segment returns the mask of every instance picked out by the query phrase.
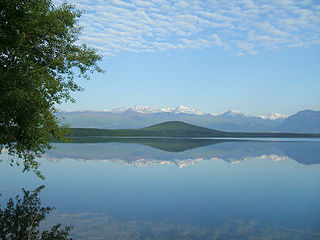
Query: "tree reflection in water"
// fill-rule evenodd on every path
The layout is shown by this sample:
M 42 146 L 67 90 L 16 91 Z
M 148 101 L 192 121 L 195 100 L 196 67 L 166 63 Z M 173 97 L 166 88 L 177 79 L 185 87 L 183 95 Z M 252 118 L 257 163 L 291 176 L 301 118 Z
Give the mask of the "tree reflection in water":
M 40 224 L 44 221 L 46 217 L 54 208 L 50 207 L 42 207 L 40 199 L 38 195 L 45 186 L 41 186 L 36 189 L 32 191 L 28 191 L 22 188 L 23 194 L 22 198 L 18 195 L 13 199 L 12 197 L 8 202 L 6 208 L 2 208 L 0 204 L 0 239 L 5 240 L 11 240 L 15 239 L 24 240 L 71 240 L 69 236 L 71 228 L 70 226 L 62 227 L 61 224 L 57 224 L 51 227 L 51 229 L 41 231 L 39 230 Z

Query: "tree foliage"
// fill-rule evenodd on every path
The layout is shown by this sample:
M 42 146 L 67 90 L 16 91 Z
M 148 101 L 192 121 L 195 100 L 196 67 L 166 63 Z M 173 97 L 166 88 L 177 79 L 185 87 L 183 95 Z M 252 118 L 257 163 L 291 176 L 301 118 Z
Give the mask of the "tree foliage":
M 48 230 L 40 231 L 39 228 L 41 222 L 45 220 L 46 216 L 54 209 L 50 207 L 42 207 L 40 199 L 38 195 L 45 186 L 40 186 L 40 187 L 31 192 L 23 189 L 23 199 L 19 195 L 14 199 L 10 198 L 5 209 L 0 209 L 0 238 L 3 240 L 11 240 L 15 239 L 24 240 L 70 240 L 69 235 L 71 228 L 72 227 L 68 226 L 62 228 L 60 224 L 55 225 Z
M 78 22 L 81 12 L 72 5 L 65 3 L 57 7 L 49 0 L 0 0 L 0 150 L 5 149 L 12 155 L 23 159 L 24 170 L 33 170 L 40 175 L 37 169 L 39 164 L 35 159 L 47 150 L 51 148 L 50 141 L 54 138 L 62 140 L 66 129 L 55 115 L 55 106 L 65 101 L 74 101 L 69 92 L 83 90 L 74 81 L 75 77 L 89 78 L 87 73 L 97 71 L 102 73 L 102 69 L 96 63 L 102 59 L 94 49 L 89 48 L 84 44 L 78 44 L 78 38 L 81 31 Z

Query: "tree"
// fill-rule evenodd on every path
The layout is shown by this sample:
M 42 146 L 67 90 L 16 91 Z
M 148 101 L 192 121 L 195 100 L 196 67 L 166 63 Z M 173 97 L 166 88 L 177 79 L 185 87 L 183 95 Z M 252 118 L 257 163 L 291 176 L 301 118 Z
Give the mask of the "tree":
M 33 170 L 40 176 L 38 169 L 39 164 L 35 159 L 52 147 L 50 141 L 54 138 L 60 140 L 64 139 L 66 129 L 55 115 L 55 106 L 65 101 L 74 101 L 70 95 L 70 92 L 83 90 L 74 80 L 75 76 L 89 79 L 87 72 L 100 72 L 104 71 L 96 64 L 102 57 L 93 49 L 89 48 L 84 44 L 78 44 L 78 39 L 81 29 L 78 24 L 78 20 L 81 14 L 73 5 L 69 5 L 65 2 L 59 7 L 54 6 L 51 0 L 0 0 L 0 150 L 6 148 L 10 156 L 16 156 L 23 159 L 24 171 Z
M 10 198 L 7 203 L 7 207 L 3 209 L 0 208 L 0 236 L 2 240 L 11 240 L 15 239 L 26 240 L 72 240 L 69 236 L 71 228 L 72 227 L 68 226 L 62 228 L 60 224 L 55 225 L 49 230 L 45 230 L 40 232 L 39 228 L 40 224 L 44 221 L 46 217 L 54 208 L 48 207 L 42 207 L 40 199 L 38 195 L 45 186 L 41 186 L 31 192 L 22 189 L 23 193 L 23 199 L 19 195 L 14 199 Z

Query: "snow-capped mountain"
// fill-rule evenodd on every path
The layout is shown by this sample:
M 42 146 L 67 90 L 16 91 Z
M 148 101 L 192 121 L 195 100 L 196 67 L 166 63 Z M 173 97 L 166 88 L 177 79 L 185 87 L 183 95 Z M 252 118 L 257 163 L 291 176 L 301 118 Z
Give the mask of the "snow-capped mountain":
M 192 114 L 201 115 L 205 114 L 201 112 L 194 109 L 189 108 L 185 106 L 181 105 L 175 108 L 153 108 L 146 106 L 136 105 L 132 107 L 124 107 L 112 109 L 110 112 L 117 113 L 121 113 L 129 111 L 133 112 L 142 113 L 148 113 L 146 114 L 155 113 L 174 113 L 179 114 L 177 113 Z
M 229 117 L 236 117 L 247 118 L 251 117 L 250 115 L 243 113 L 239 112 L 241 111 L 235 110 L 230 110 L 221 114 L 216 115 L 216 116 Z
M 205 114 L 201 112 L 194 109 L 189 108 L 182 105 L 179 105 L 178 107 L 171 111 L 171 112 L 176 113 L 194 114 L 197 115 L 203 115 Z
M 187 123 L 218 130 L 225 131 L 246 131 L 250 132 L 273 131 L 313 132 L 314 128 L 317 132 L 320 127 L 320 121 L 311 114 L 300 114 L 302 121 L 310 118 L 314 119 L 308 124 L 299 124 L 294 128 L 288 128 L 287 125 L 293 121 L 291 117 L 287 118 L 286 114 L 275 113 L 259 116 L 252 116 L 239 111 L 233 110 L 218 114 L 214 114 L 204 113 L 194 109 L 181 105 L 174 108 L 169 107 L 165 108 L 152 108 L 148 106 L 143 106 L 137 105 L 132 107 L 128 107 L 116 108 L 112 110 L 94 111 L 84 110 L 86 111 L 77 111 L 69 112 L 59 111 L 55 114 L 59 117 L 63 117 L 62 122 L 68 124 L 72 127 L 81 127 L 114 129 L 125 128 L 140 128 L 168 121 L 183 121 Z M 310 127 L 312 124 L 312 130 Z
M 94 112 L 119 113 L 132 112 L 148 114 L 159 113 L 189 114 L 193 115 L 210 115 L 215 117 L 220 116 L 218 117 L 233 118 L 247 118 L 256 117 L 245 113 L 241 113 L 240 111 L 236 110 L 231 110 L 221 113 L 216 114 L 212 113 L 204 113 L 199 111 L 195 109 L 190 108 L 183 105 L 180 105 L 174 108 L 169 107 L 159 108 L 154 108 L 147 106 L 140 105 L 136 105 L 132 107 L 123 107 L 115 108 L 111 110 L 104 110 L 100 111 L 96 110 L 81 110 L 73 111 L 79 113 L 90 112 Z M 284 119 L 287 118 L 287 115 L 278 113 L 273 113 L 261 116 L 258 116 L 258 118 L 265 119 L 274 120 L 282 118 Z M 58 108 L 57 107 L 57 111 L 61 113 L 69 113 Z
M 157 109 L 146 106 L 134 105 L 136 106 L 130 107 L 124 107 L 112 109 L 111 112 L 116 113 L 122 113 L 128 111 L 136 112 L 141 113 L 154 113 L 161 112 L 161 109 Z
M 275 113 L 271 113 L 269 114 L 268 114 L 260 116 L 261 119 L 267 119 L 271 120 L 282 119 L 286 119 L 288 116 L 285 114 Z

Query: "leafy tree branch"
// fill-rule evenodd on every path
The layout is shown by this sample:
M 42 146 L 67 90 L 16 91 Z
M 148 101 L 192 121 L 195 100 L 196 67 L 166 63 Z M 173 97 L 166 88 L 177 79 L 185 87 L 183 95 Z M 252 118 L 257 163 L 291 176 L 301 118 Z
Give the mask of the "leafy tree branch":
M 103 58 L 93 49 L 88 47 L 84 44 L 80 45 L 77 43 L 82 29 L 78 24 L 78 20 L 82 12 L 65 2 L 61 6 L 55 7 L 51 0 L 0 0 L 0 150 L 5 148 L 11 156 L 23 158 L 24 170 L 33 170 L 40 176 L 38 169 L 39 164 L 35 159 L 51 148 L 50 141 L 54 138 L 63 141 L 66 131 L 66 126 L 62 126 L 58 119 L 54 114 L 56 104 L 60 104 L 64 101 L 74 101 L 70 94 L 74 91 L 82 91 L 81 87 L 74 81 L 75 77 L 89 79 L 88 73 L 104 71 L 96 64 Z

